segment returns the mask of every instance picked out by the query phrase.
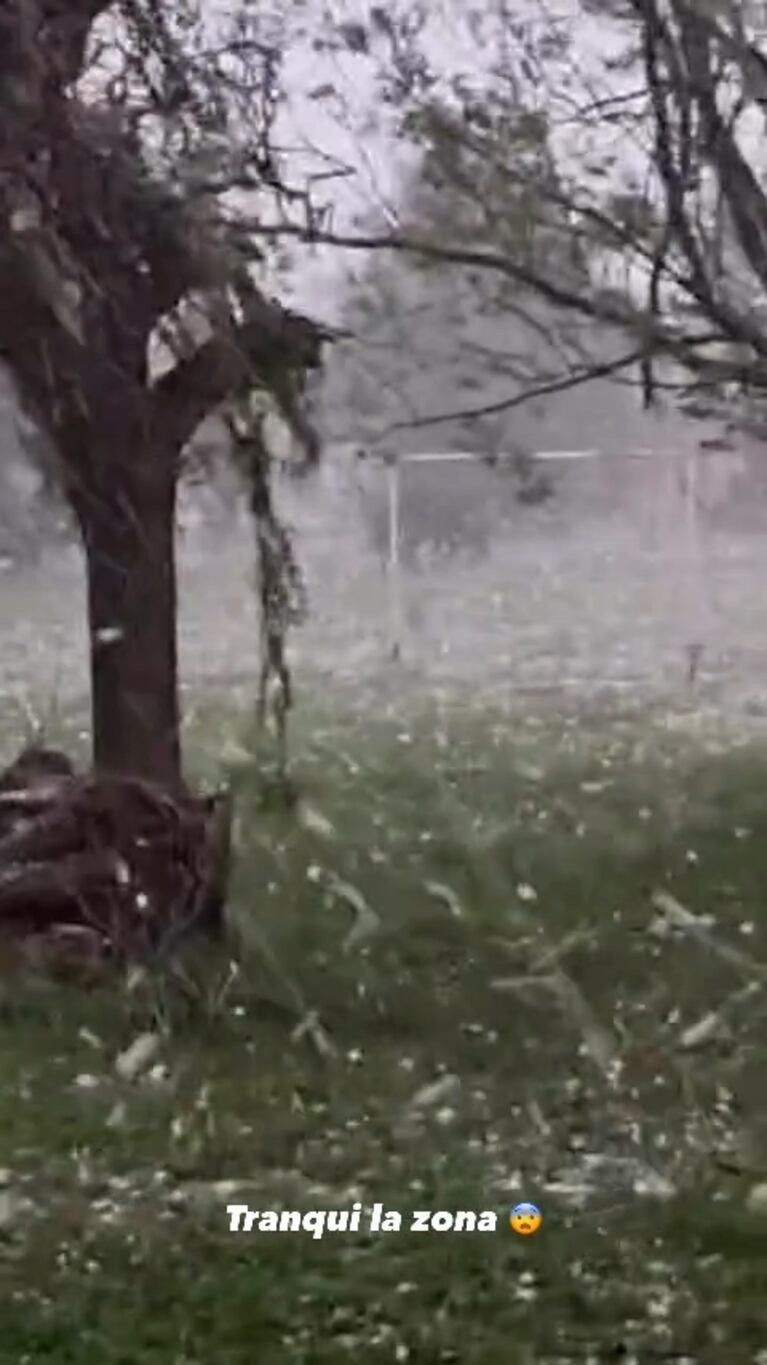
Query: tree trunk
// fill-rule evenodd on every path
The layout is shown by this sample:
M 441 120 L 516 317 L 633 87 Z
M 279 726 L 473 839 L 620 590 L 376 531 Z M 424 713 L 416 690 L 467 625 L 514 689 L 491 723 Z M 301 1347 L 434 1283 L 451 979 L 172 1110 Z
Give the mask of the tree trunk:
M 110 438 L 109 487 L 90 488 L 75 499 L 86 557 L 90 646 L 93 759 L 95 771 L 154 780 L 173 787 L 181 783 L 180 726 L 177 655 L 177 592 L 174 537 L 176 484 L 174 460 L 136 444 L 117 454 L 114 433 Z

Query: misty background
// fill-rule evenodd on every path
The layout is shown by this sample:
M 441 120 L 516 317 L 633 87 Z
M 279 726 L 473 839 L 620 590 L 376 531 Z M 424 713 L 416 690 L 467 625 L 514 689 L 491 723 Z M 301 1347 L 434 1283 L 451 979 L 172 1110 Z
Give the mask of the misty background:
M 408 351 L 393 343 L 376 370 L 366 341 L 357 357 L 331 357 L 321 393 L 328 444 L 321 472 L 299 484 L 284 476 L 279 489 L 282 512 L 294 528 L 311 599 L 309 620 L 291 639 L 299 686 L 302 669 L 322 670 L 338 683 L 380 679 L 393 669 L 419 687 L 466 683 L 495 695 L 569 687 L 658 693 L 682 708 L 708 706 L 745 719 L 762 708 L 766 660 L 763 592 L 767 504 L 763 449 L 758 442 L 721 442 L 721 432 L 671 412 L 644 414 L 634 385 L 599 380 L 519 409 L 488 432 L 458 422 L 439 430 L 437 441 L 415 431 L 388 440 L 397 455 L 467 452 L 478 459 L 400 465 L 399 570 L 389 569 L 390 508 L 386 469 L 371 435 L 371 416 L 382 425 L 411 399 L 426 409 L 440 404 L 453 385 L 455 364 L 468 356 L 427 316 L 413 320 Z M 26 455 L 9 389 L 2 410 L 0 509 L 2 684 L 5 694 L 46 704 L 82 696 L 87 684 L 83 570 L 65 512 Z M 237 482 L 220 456 L 224 437 L 214 427 L 204 434 L 204 456 L 214 462 L 212 487 L 188 479 L 180 500 L 181 654 L 184 683 L 251 686 L 259 642 L 252 533 Z M 491 395 L 500 378 L 482 375 L 482 352 L 471 354 L 472 397 Z M 491 466 L 481 457 L 521 452 L 551 456 L 520 473 L 516 462 Z M 697 642 L 705 646 L 695 690 L 687 686 L 688 647 Z M 472 334 L 491 345 L 494 329 L 470 317 Z M 392 630 L 400 636 L 401 661 L 391 663 Z M 354 362 L 361 367 L 370 392 L 355 384 Z M 373 324 L 385 332 L 391 315 L 383 308 Z M 397 387 L 404 367 L 409 394 L 401 400 Z M 516 344 L 506 324 L 504 344 Z M 381 399 L 372 415 L 370 393 Z
M 558 377 L 609 360 L 622 346 L 610 329 L 565 314 L 492 273 L 422 265 L 392 253 L 290 252 L 290 242 L 267 266 L 279 289 L 343 327 L 345 338 L 332 345 L 313 402 L 326 449 L 321 471 L 301 483 L 282 477 L 279 502 L 293 527 L 310 597 L 310 618 L 291 638 L 299 684 L 302 668 L 319 669 L 339 682 L 387 677 L 393 666 L 416 687 L 467 684 L 507 695 L 565 687 L 659 693 L 675 706 L 747 720 L 763 708 L 766 658 L 761 582 L 766 565 L 767 489 L 763 444 L 712 416 L 692 418 L 662 394 L 652 411 L 643 411 L 638 364 L 584 384 L 558 386 Z M 7 696 L 72 698 L 85 693 L 87 660 L 82 563 L 39 436 L 21 416 L 8 377 L 0 374 L 0 630 L 0 682 Z M 432 225 L 445 215 L 471 238 L 473 210 L 440 180 L 439 151 L 416 154 L 396 136 L 395 118 L 380 102 L 361 53 L 309 46 L 298 36 L 286 55 L 286 134 L 306 175 L 333 174 L 334 225 L 399 221 Z M 252 536 L 236 477 L 226 463 L 224 431 L 212 420 L 195 439 L 179 504 L 182 670 L 186 685 L 247 682 L 254 674 L 258 636 Z M 562 5 L 562 22 L 578 22 L 577 64 L 568 53 L 568 75 L 587 90 L 617 33 L 574 6 Z M 469 64 L 460 16 L 451 5 L 435 9 L 430 41 L 446 84 Z M 552 276 L 586 269 L 584 261 L 562 260 L 562 235 L 536 224 L 535 250 L 547 252 Z M 385 456 L 399 459 L 398 568 L 389 566 L 392 526 Z M 539 96 L 551 111 L 560 97 L 556 62 L 549 62 L 551 89 Z M 525 227 L 525 204 L 512 204 L 516 250 Z M 458 453 L 475 459 L 407 463 L 407 457 Z M 701 654 L 690 689 L 690 648 Z M 584 147 L 576 139 L 568 152 L 582 164 Z M 630 156 L 615 173 L 630 176 Z M 545 25 L 559 21 L 549 6 Z

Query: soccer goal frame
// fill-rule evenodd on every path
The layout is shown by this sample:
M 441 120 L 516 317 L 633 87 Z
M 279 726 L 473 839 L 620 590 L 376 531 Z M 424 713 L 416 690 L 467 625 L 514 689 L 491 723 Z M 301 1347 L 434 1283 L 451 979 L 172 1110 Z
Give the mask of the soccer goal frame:
M 386 571 L 388 587 L 389 634 L 389 655 L 394 661 L 403 658 L 404 634 L 401 550 L 402 534 L 401 470 L 403 466 L 471 463 L 492 468 L 512 464 L 514 456 L 500 453 L 493 457 L 466 451 L 405 453 L 381 451 L 357 451 L 357 458 L 383 466 L 386 474 L 388 525 Z M 700 519 L 699 493 L 700 447 L 685 450 L 638 448 L 617 456 L 614 451 L 599 448 L 539 450 L 525 454 L 525 459 L 535 463 L 552 464 L 604 459 L 637 461 L 673 462 L 682 485 L 683 523 L 682 532 L 691 582 L 697 585 L 696 592 L 697 609 L 691 622 L 700 636 L 707 612 L 703 602 L 703 555 Z M 684 642 L 682 647 L 690 683 L 695 681 L 703 649 L 702 639 L 696 638 Z

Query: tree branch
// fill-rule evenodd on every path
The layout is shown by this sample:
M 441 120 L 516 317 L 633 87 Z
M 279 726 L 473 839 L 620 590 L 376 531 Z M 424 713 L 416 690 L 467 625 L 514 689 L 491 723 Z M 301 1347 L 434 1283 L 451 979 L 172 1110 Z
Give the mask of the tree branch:
M 319 367 L 322 343 L 330 336 L 316 322 L 287 310 L 253 290 L 249 299 L 249 315 L 239 325 L 233 321 L 228 331 L 215 336 L 201 345 L 190 358 L 181 361 L 153 384 L 150 393 L 153 430 L 163 447 L 180 453 L 204 419 L 228 400 L 245 394 L 256 386 L 274 393 L 279 403 L 290 377 L 301 376 Z
M 655 123 L 655 161 L 666 198 L 668 231 L 677 241 L 691 272 L 686 287 L 703 309 L 731 334 L 736 323 L 740 329 L 741 318 L 734 319 L 715 294 L 705 266 L 703 253 L 692 229 L 685 202 L 688 187 L 686 172 L 691 155 L 688 102 L 689 93 L 673 40 L 654 0 L 632 0 L 643 21 L 643 54 L 645 71 Z M 660 65 L 661 48 L 671 72 L 671 89 L 681 103 L 682 141 L 679 165 L 674 155 L 674 141 L 668 109 L 669 83 L 661 74 Z M 738 339 L 753 331 L 742 318 L 743 328 Z M 748 340 L 753 343 L 763 340 L 756 331 Z
M 572 373 L 527 389 L 523 392 L 506 398 L 458 410 L 392 423 L 382 431 L 377 439 L 383 439 L 399 431 L 410 430 L 501 414 L 540 398 L 569 390 L 595 379 L 608 377 L 640 361 L 644 353 L 644 348 L 636 348 L 612 360 L 585 367 L 577 367 Z
M 721 115 L 717 106 L 715 85 L 701 45 L 701 36 L 707 36 L 710 30 L 685 3 L 673 3 L 685 44 L 689 76 L 689 89 L 699 108 L 708 154 L 712 159 L 744 257 L 762 285 L 767 287 L 767 199 L 753 171 L 742 155 L 732 132 Z
M 745 81 L 750 86 L 753 97 L 761 102 L 767 97 L 767 57 L 741 32 L 733 34 L 722 24 L 718 15 L 707 12 L 705 4 L 690 5 L 689 0 L 677 0 L 675 7 L 678 15 L 684 14 L 687 21 L 692 21 L 714 39 L 722 52 L 741 69 Z M 739 15 L 739 30 L 743 16 Z
M 266 238 L 292 237 L 308 245 L 328 245 L 354 251 L 395 251 L 438 262 L 495 272 L 513 280 L 556 306 L 641 337 L 661 354 L 667 354 L 695 373 L 720 379 L 735 371 L 735 364 L 702 354 L 705 347 L 727 341 L 751 344 L 757 353 L 754 362 L 738 368 L 747 368 L 756 382 L 767 388 L 767 340 L 739 316 L 729 315 L 721 319 L 719 330 L 700 333 L 685 332 L 659 318 L 648 317 L 645 311 L 625 300 L 618 301 L 614 292 L 586 294 L 555 283 L 535 270 L 501 253 L 443 244 L 411 234 L 391 233 L 357 235 L 303 228 L 297 225 L 259 226 L 253 228 Z
M 74 84 L 83 73 L 90 31 L 96 19 L 113 5 L 113 0 L 4 0 L 0 10 L 0 70 L 5 78 L 24 85 L 30 100 L 45 86 L 49 93 L 61 94 L 64 89 Z
M 46 61 L 55 73 L 58 86 L 65 87 L 74 84 L 83 73 L 86 58 L 89 33 L 96 19 L 114 4 L 114 0 L 41 0 L 40 6 L 41 26 L 41 37 L 46 55 Z

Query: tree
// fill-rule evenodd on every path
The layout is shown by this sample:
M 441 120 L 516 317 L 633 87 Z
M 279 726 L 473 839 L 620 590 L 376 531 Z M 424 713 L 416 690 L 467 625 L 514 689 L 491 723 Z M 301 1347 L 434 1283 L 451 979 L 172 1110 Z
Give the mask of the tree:
M 759 39 L 757 7 L 742 0 L 587 0 L 563 18 L 534 23 L 523 0 L 496 0 L 490 6 L 446 7 L 461 33 L 467 57 L 464 71 L 436 69 L 434 34 L 376 8 L 364 44 L 356 34 L 353 50 L 377 70 L 382 92 L 400 111 L 400 132 L 441 160 L 446 181 L 474 200 L 484 230 L 468 238 L 443 214 L 439 232 L 401 222 L 383 231 L 321 231 L 295 222 L 288 230 L 305 240 L 366 252 L 383 248 L 489 275 L 534 295 L 566 313 L 587 320 L 612 338 L 615 373 L 636 371 L 647 406 L 665 392 L 680 400 L 689 416 L 719 413 L 762 431 L 767 371 L 767 316 L 761 302 L 767 277 L 767 201 L 762 172 L 764 113 L 767 102 L 767 59 Z M 580 278 L 535 258 L 511 235 L 498 212 L 498 184 L 527 203 L 589 268 Z M 550 124 L 553 174 L 547 180 L 498 133 L 510 105 Z M 588 381 L 592 370 L 576 366 L 570 379 Z
M 276 99 L 278 55 L 263 39 L 256 11 L 244 0 L 231 17 L 205 23 L 192 0 L 161 6 L 154 0 L 8 0 L 0 9 L 0 353 L 12 376 L 23 404 L 51 442 L 61 483 L 76 519 L 86 558 L 91 662 L 93 752 L 95 769 L 179 783 L 181 778 L 176 640 L 175 497 L 182 453 L 204 418 L 256 388 L 266 389 L 303 439 L 308 458 L 316 458 L 316 444 L 301 406 L 304 377 L 320 363 L 321 331 L 268 296 L 253 275 L 259 256 L 252 236 L 239 231 L 237 202 L 260 203 L 259 195 L 282 190 L 269 141 Z M 159 375 L 150 358 L 162 342 L 169 362 Z
M 458 450 L 480 456 L 513 455 L 490 471 L 469 464 L 405 465 L 399 479 L 402 557 L 429 543 L 485 547 L 488 527 L 502 517 L 517 519 L 517 502 L 543 504 L 554 514 L 559 504 L 549 496 L 568 482 L 569 466 L 542 466 L 527 458 L 534 450 L 599 449 L 617 454 L 627 448 L 674 449 L 684 422 L 672 413 L 648 417 L 637 398 L 643 345 L 623 329 L 595 325 L 502 273 L 411 253 L 372 252 L 349 287 L 342 323 L 352 338 L 336 348 L 326 367 L 326 428 L 335 438 L 397 453 Z M 524 106 L 513 89 L 508 98 L 470 111 L 471 123 L 430 102 L 410 116 L 410 127 L 425 139 L 422 155 L 406 177 L 394 208 L 401 233 L 440 246 L 500 254 L 574 291 L 589 291 L 595 245 L 571 233 L 567 185 L 552 151 L 552 118 Z M 363 509 L 378 553 L 389 553 L 389 514 L 386 485 L 372 477 L 361 480 Z M 592 487 L 579 465 L 579 488 L 590 487 L 582 510 L 597 518 L 625 482 L 625 470 L 612 461 Z
M 633 395 L 608 381 L 640 358 L 637 343 L 611 329 L 594 329 L 511 279 L 483 270 L 414 256 L 372 254 L 359 278 L 350 285 L 342 321 L 352 338 L 337 348 L 326 370 L 328 421 L 335 437 L 371 443 L 395 439 L 398 449 L 437 442 L 439 448 L 470 449 L 478 455 L 501 451 L 522 453 L 532 446 L 571 442 L 576 425 L 583 445 L 608 445 L 633 422 Z M 429 112 L 431 139 L 414 172 L 406 180 L 397 211 L 405 232 L 436 244 L 464 242 L 468 250 L 503 248 L 510 256 L 580 290 L 588 286 L 588 258 L 580 243 L 570 239 L 562 188 L 551 205 L 546 198 L 557 187 L 545 118 L 507 107 L 483 133 L 510 162 L 528 161 L 529 180 L 522 188 L 497 175 L 475 155 L 466 155 L 435 110 Z M 583 402 L 576 391 L 583 378 L 602 378 L 601 388 Z

